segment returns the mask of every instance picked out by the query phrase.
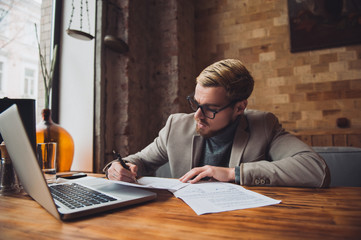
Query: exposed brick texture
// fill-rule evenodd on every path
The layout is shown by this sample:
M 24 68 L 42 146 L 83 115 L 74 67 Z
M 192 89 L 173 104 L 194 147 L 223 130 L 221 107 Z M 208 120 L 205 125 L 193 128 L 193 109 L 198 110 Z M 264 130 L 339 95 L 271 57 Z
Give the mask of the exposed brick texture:
M 291 130 L 336 129 L 336 118 L 345 117 L 350 120 L 351 128 L 360 128 L 361 110 L 359 103 L 361 99 L 361 88 L 360 84 L 361 76 L 361 45 L 343 46 L 334 48 L 293 53 L 290 52 L 290 41 L 288 20 L 287 1 L 270 0 L 266 1 L 243 0 L 235 1 L 198 0 L 195 4 L 196 61 L 197 65 L 197 73 L 213 62 L 225 58 L 237 58 L 243 61 L 252 73 L 255 79 L 255 90 L 249 101 L 249 108 L 271 111 L 278 116 L 286 129 Z M 217 46 L 227 46 L 227 48 L 221 48 Z

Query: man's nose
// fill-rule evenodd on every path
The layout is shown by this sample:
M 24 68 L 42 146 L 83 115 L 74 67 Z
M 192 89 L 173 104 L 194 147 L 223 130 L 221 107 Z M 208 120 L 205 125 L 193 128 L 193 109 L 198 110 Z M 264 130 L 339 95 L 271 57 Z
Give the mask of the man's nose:
M 205 117 L 202 111 L 201 107 L 199 107 L 196 111 L 194 116 L 196 117 L 194 118 L 202 119 L 206 118 Z

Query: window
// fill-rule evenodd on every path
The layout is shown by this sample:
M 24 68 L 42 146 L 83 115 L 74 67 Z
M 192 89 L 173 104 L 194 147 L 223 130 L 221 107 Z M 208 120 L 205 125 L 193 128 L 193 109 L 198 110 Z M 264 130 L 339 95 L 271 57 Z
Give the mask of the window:
M 0 28 L 1 32 L 0 35 L 8 37 L 9 30 L 8 21 L 9 17 L 7 17 L 8 13 L 9 13 L 9 9 L 4 6 L 3 7 L 0 1 Z M 0 47 L 2 47 L 3 44 L 1 43 Z
M 6 97 L 13 98 L 32 98 L 37 99 L 37 81 L 39 65 L 38 60 L 38 52 L 34 24 L 35 23 L 40 27 L 41 11 L 41 0 L 0 0 L 0 87 L 0 98 Z
M 0 98 L 2 98 L 6 97 L 7 88 L 5 80 L 6 80 L 7 76 L 6 67 L 7 69 L 7 63 L 6 58 L 0 56 Z
M 0 62 L 0 96 L 1 98 L 1 94 L 4 90 L 3 87 L 4 89 L 3 84 L 3 69 L 4 63 L 2 62 Z
M 34 69 L 26 68 L 25 69 L 24 78 L 24 82 L 23 87 L 24 85 L 23 92 L 23 96 L 32 98 L 36 97 L 35 94 L 36 81 L 35 78 L 36 74 Z
M 24 25 L 24 30 L 22 36 L 21 36 L 23 44 L 25 44 L 33 47 L 37 47 L 37 45 L 34 27 L 34 22 L 27 21 Z

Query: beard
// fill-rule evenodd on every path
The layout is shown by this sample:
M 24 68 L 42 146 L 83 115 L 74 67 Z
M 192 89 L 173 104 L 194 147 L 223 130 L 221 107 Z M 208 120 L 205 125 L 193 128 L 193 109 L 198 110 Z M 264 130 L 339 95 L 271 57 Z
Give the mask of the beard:
M 215 135 L 216 134 L 212 131 L 208 131 L 208 132 L 205 130 L 199 127 L 199 123 L 200 123 L 208 127 L 209 125 L 209 124 L 202 120 L 196 119 L 196 129 L 197 133 L 201 135 L 202 137 L 209 138 Z
M 218 130 L 209 130 L 209 123 L 207 121 L 200 119 L 195 119 L 196 123 L 196 130 L 198 134 L 205 138 L 210 138 L 217 135 L 219 133 L 229 126 L 233 121 L 231 120 L 222 128 Z M 208 131 L 205 129 L 199 127 L 199 123 L 200 123 L 208 128 Z

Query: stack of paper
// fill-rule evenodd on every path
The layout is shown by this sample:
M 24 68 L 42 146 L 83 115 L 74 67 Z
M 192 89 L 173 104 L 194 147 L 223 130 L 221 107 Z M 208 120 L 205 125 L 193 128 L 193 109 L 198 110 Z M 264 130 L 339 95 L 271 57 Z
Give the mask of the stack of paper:
M 170 191 L 178 198 L 182 199 L 187 204 L 199 215 L 208 213 L 212 213 L 242 209 L 266 206 L 280 203 L 282 200 L 276 200 L 257 193 L 246 189 L 239 185 L 230 183 L 216 182 L 202 182 L 194 184 L 180 182 L 178 179 L 161 178 L 153 177 L 144 177 L 139 179 L 137 184 L 130 183 L 119 181 L 112 181 L 118 184 L 144 188 L 166 189 Z

